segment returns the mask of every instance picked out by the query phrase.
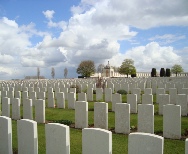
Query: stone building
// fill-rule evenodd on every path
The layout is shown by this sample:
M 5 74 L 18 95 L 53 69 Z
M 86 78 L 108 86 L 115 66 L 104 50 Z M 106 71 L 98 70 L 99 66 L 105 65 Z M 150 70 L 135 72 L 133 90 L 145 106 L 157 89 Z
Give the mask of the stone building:
M 108 60 L 108 64 L 103 68 L 101 73 L 96 73 L 91 76 L 92 77 L 101 77 L 108 78 L 115 77 L 113 78 L 122 77 L 127 77 L 127 76 L 128 75 L 123 75 L 118 72 L 115 69 L 114 71 L 114 67 L 110 65 L 109 61 Z M 136 77 L 139 78 L 146 78 L 151 77 L 151 72 L 136 72 Z M 183 76 L 188 76 L 188 72 L 184 72 L 182 73 L 177 74 L 178 77 L 179 76 L 185 77 Z M 176 76 L 176 74 L 171 73 L 171 77 L 175 77 Z M 131 75 L 128 76 L 129 77 L 131 77 Z M 159 74 L 156 75 L 159 76 Z
M 109 60 L 108 63 L 103 69 L 101 76 L 104 77 L 114 77 L 114 68 L 111 66 L 110 65 Z

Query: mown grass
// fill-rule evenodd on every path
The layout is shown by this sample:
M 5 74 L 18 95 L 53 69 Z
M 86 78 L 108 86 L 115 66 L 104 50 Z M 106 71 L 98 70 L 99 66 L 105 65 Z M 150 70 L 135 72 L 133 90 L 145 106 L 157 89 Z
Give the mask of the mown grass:
M 66 103 L 66 108 L 64 109 L 52 108 L 46 108 L 45 112 L 46 117 L 46 121 L 50 121 L 51 122 L 55 120 L 68 120 L 73 122 L 71 123 L 74 123 L 75 117 L 75 111 L 73 110 L 67 109 L 67 101 Z M 83 130 L 79 129 L 70 128 L 70 138 L 71 154 L 81 154 L 82 152 L 82 131 Z M 124 154 L 128 153 L 128 135 L 121 134 L 117 134 L 113 133 L 113 153 L 116 154 Z M 164 153 L 167 154 L 177 154 L 185 153 L 185 143 L 184 139 L 178 140 L 165 139 L 164 146 Z M 163 129 L 163 116 L 160 116 L 156 113 L 158 113 L 158 104 L 155 103 L 156 102 L 156 98 L 154 95 L 155 114 L 154 125 L 154 130 L 155 134 L 162 135 Z M 45 149 L 46 145 L 45 144 L 45 124 L 38 124 L 38 144 L 39 154 L 43 154 L 46 152 Z M 88 102 L 88 110 L 89 108 L 88 117 L 88 121 L 89 125 L 93 125 L 94 121 L 94 103 L 95 101 L 91 102 Z M 16 152 L 17 148 L 17 124 L 15 120 L 13 120 L 12 123 L 12 129 L 13 133 L 12 137 L 13 141 L 13 148 Z M 115 116 L 114 112 L 109 112 L 108 115 L 108 124 L 109 130 L 114 130 L 115 124 Z M 184 135 L 188 129 L 188 118 L 186 117 L 182 117 L 182 135 Z M 131 114 L 130 121 L 131 128 L 132 127 L 137 127 L 137 114 Z M 122 95 L 122 100 L 125 104 L 126 102 L 126 95 Z M 110 111 L 111 109 L 113 104 L 109 102 L 108 105 Z M 22 107 L 21 105 L 21 115 L 22 113 Z M 95 94 L 94 96 L 94 101 L 95 99 Z

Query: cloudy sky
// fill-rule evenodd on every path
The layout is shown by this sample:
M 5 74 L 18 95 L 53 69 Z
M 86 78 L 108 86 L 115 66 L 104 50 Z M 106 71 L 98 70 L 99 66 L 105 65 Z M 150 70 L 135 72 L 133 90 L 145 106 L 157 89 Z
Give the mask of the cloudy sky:
M 76 69 L 81 60 L 91 60 L 95 61 L 96 67 L 100 64 L 106 64 L 109 60 L 110 64 L 117 67 L 120 66 L 123 60 L 129 58 L 133 59 L 137 72 L 150 72 L 152 68 L 157 68 L 158 72 L 161 67 L 166 68 L 170 68 L 175 64 L 183 65 L 184 71 L 188 71 L 188 0 L 121 0 L 0 0 L 0 79 L 13 79 L 18 78 L 22 79 L 26 76 L 37 74 L 37 67 L 40 67 L 41 74 L 47 78 L 51 78 L 51 68 L 54 67 L 56 73 L 55 78 L 63 78 L 64 74 L 64 68 L 68 68 L 68 78 L 77 77 Z

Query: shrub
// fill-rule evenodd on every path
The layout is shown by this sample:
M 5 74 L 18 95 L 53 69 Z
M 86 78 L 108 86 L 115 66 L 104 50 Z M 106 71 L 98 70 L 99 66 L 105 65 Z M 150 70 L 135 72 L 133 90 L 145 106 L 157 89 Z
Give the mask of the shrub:
M 136 74 L 131 74 L 132 79 L 133 78 L 136 77 Z
M 122 94 L 127 94 L 127 91 L 123 90 L 118 90 L 117 93 L 121 94 L 124 95 Z
M 69 126 L 72 124 L 72 121 L 68 120 L 54 120 L 53 123 L 58 123 L 63 124 Z
M 93 90 L 93 94 L 96 94 L 96 90 Z

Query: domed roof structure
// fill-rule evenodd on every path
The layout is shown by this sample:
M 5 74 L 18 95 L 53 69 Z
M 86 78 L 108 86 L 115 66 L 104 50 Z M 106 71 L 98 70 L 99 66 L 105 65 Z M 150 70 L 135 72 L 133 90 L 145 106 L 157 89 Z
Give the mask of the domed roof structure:
M 108 64 L 103 68 L 107 69 L 110 69 L 111 67 L 109 62 L 108 60 Z

